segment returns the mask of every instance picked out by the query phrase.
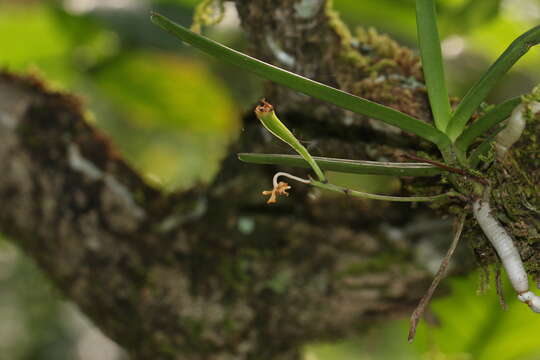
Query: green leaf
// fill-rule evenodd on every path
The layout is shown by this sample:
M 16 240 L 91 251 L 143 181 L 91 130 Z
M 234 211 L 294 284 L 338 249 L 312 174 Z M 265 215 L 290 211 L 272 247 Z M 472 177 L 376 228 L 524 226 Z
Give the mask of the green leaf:
M 358 174 L 382 175 L 401 176 L 434 176 L 443 172 L 444 170 L 427 163 L 403 163 L 381 162 L 341 159 L 321 157 L 312 157 L 320 168 L 327 171 Z M 295 155 L 269 154 L 241 153 L 237 155 L 240 160 L 249 163 L 290 166 L 297 167 L 309 168 L 309 164 L 299 156 Z
M 458 150 L 465 153 L 470 144 L 479 136 L 485 133 L 494 126 L 508 118 L 511 114 L 515 107 L 521 103 L 521 97 L 517 97 L 508 100 L 496 106 L 465 129 L 465 130 L 458 138 L 455 143 Z
M 436 20 L 436 12 L 435 5 L 433 0 L 416 0 L 416 11 L 417 33 L 424 75 L 428 92 L 429 99 L 436 127 L 440 130 L 444 132 L 449 122 L 451 115 L 451 110 L 445 80 L 443 61 L 438 30 Z
M 472 168 L 476 168 L 480 162 L 482 157 L 487 155 L 488 151 L 492 149 L 492 145 L 496 135 L 505 128 L 505 126 L 501 126 L 493 132 L 490 136 L 483 140 L 472 152 L 468 159 L 468 163 Z
M 257 117 L 261 122 L 265 128 L 275 136 L 289 145 L 298 153 L 302 156 L 302 157 L 309 165 L 313 169 L 320 181 L 327 182 L 324 174 L 307 150 L 285 125 L 278 118 L 273 110 L 273 106 L 264 100 L 262 100 L 262 105 L 257 106 L 255 112 Z
M 462 132 L 466 124 L 481 103 L 497 83 L 508 71 L 532 46 L 537 45 L 540 41 L 540 25 L 528 31 L 513 41 L 510 45 L 482 77 L 467 93 L 462 100 L 451 119 L 446 132 L 454 142 Z
M 159 14 L 152 13 L 151 20 L 165 30 L 189 44 L 211 55 L 256 74 L 264 78 L 311 96 L 328 102 L 359 114 L 374 118 L 419 136 L 437 145 L 441 148 L 448 148 L 450 141 L 446 135 L 432 126 L 410 116 L 383 105 L 361 98 L 279 68 L 256 59 L 224 46 L 212 40 L 195 33 Z

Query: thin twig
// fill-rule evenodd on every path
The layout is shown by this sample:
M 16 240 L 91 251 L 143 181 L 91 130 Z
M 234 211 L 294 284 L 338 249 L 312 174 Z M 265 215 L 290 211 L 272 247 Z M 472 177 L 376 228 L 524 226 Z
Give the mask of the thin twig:
M 452 167 L 440 162 L 424 158 L 409 154 L 404 154 L 403 156 L 409 159 L 428 163 L 450 172 L 458 174 L 471 179 L 475 181 L 484 185 L 489 185 L 489 182 L 485 179 L 478 176 L 472 174 L 462 169 Z
M 421 300 L 411 316 L 410 321 L 410 325 L 408 337 L 409 342 L 413 342 L 416 332 L 417 326 L 424 312 L 440 282 L 444 277 L 452 256 L 458 244 L 465 221 L 466 214 L 462 214 L 458 220 L 456 229 L 452 243 L 441 263 L 440 267 L 431 284 L 428 290 Z
M 433 160 L 416 156 L 411 154 L 403 154 L 402 156 L 409 159 L 417 161 L 424 162 L 431 164 L 447 171 L 450 172 L 456 173 L 461 175 L 466 176 L 467 174 L 464 170 L 452 167 L 449 166 L 443 163 Z

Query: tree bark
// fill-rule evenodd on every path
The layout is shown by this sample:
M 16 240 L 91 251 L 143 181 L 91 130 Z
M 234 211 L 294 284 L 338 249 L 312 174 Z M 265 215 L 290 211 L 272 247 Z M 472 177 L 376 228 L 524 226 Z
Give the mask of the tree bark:
M 251 115 L 246 115 L 243 135 L 231 148 L 212 184 L 200 185 L 182 193 L 165 194 L 150 186 L 124 161 L 107 138 L 86 121 L 78 98 L 50 91 L 36 79 L 5 73 L 0 74 L 0 199 L 0 229 L 32 257 L 64 293 L 109 336 L 125 348 L 134 359 L 299 359 L 299 348 L 309 341 L 340 338 L 373 321 L 409 313 L 426 290 L 431 277 L 415 248 L 429 244 L 449 244 L 451 233 L 449 222 L 436 220 L 431 209 L 359 200 L 319 193 L 302 185 L 294 188 L 292 196 L 268 207 L 259 191 L 269 188 L 274 168 L 239 163 L 235 155 L 238 151 L 269 152 L 276 146 Z M 372 31 L 362 33 L 355 43 L 324 0 L 305 1 L 235 0 L 255 55 L 294 71 L 385 104 L 428 121 L 428 107 L 417 58 L 409 50 Z M 404 151 L 433 149 L 415 137 L 277 87 L 268 88 L 269 96 L 300 136 L 316 140 L 320 151 L 328 156 L 378 160 L 396 158 Z M 290 55 L 284 57 L 275 46 Z

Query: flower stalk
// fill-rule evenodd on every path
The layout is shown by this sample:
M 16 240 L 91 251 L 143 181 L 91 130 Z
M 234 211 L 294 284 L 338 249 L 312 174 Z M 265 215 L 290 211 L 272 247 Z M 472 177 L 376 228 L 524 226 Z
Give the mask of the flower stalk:
M 261 105 L 256 107 L 255 112 L 256 115 L 266 129 L 275 136 L 292 147 L 311 167 L 320 181 L 325 182 L 326 178 L 323 172 L 308 151 L 292 133 L 278 118 L 275 113 L 272 105 L 263 99 L 261 99 Z

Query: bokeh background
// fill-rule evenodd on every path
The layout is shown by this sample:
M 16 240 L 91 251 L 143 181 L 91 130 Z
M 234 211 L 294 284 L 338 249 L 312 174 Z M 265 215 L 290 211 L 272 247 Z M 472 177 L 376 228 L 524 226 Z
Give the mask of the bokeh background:
M 262 81 L 183 46 L 149 22 L 149 10 L 156 10 L 186 25 L 190 23 L 197 0 L 0 0 L 0 68 L 38 74 L 54 87 L 76 93 L 83 97 L 88 109 L 88 117 L 113 138 L 126 158 L 152 182 L 168 190 L 184 188 L 198 181 L 209 181 L 215 172 L 228 143 L 241 134 L 240 118 L 261 95 Z M 508 311 L 501 310 L 493 286 L 481 289 L 485 274 L 473 273 L 466 277 L 446 279 L 452 290 L 451 296 L 434 301 L 430 325 L 422 325 L 414 345 L 406 344 L 407 319 L 397 319 L 358 329 L 358 336 L 331 344 L 313 344 L 305 348 L 305 360 L 394 359 L 456 359 L 525 360 L 540 359 L 540 319 L 519 303 L 507 287 Z M 108 340 L 54 288 L 43 273 L 13 245 L 0 238 L 0 360 L 45 359 L 113 360 L 126 359 L 122 351 Z M 440 25 L 451 95 L 462 96 L 466 90 L 514 38 L 540 21 L 540 0 L 441 0 L 439 4 Z M 334 0 L 335 7 L 351 27 L 372 26 L 415 48 L 414 0 Z M 540 82 L 540 50 L 533 49 L 504 80 L 492 95 L 490 101 L 494 102 L 529 91 Z M 226 4 L 226 16 L 220 24 L 204 31 L 211 37 L 238 49 L 246 49 L 246 44 L 233 7 Z

